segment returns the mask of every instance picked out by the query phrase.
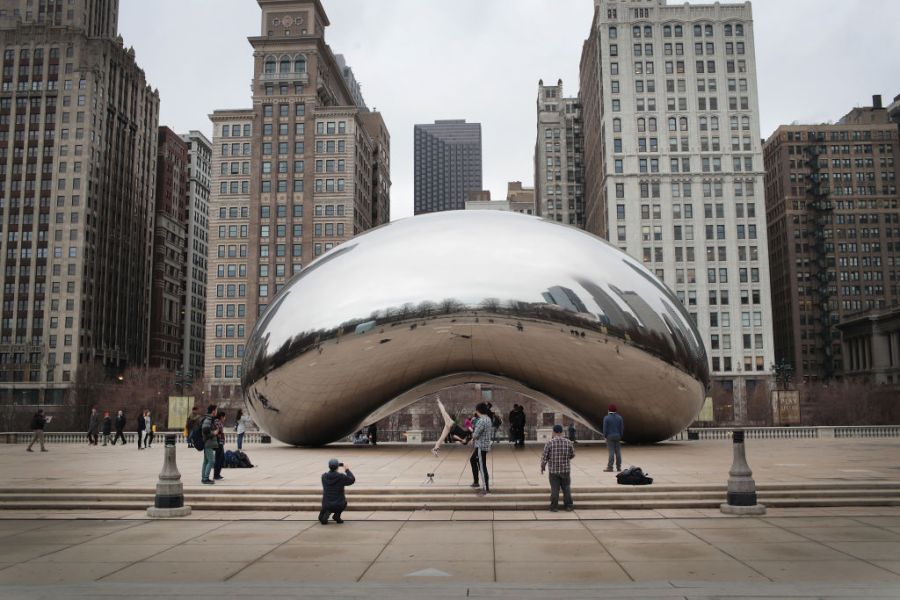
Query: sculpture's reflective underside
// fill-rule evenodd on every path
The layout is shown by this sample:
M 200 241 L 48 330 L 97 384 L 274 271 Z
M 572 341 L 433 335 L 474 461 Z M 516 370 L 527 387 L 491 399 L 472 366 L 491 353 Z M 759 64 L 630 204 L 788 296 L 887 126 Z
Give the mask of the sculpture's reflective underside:
M 686 427 L 700 411 L 709 374 L 704 346 L 686 311 L 670 291 L 639 263 L 598 238 L 577 229 L 518 214 L 488 211 L 436 213 L 398 221 L 353 238 L 306 267 L 274 300 L 250 337 L 244 362 L 243 384 L 247 406 L 257 424 L 278 440 L 297 445 L 319 445 L 335 441 L 444 387 L 472 381 L 510 386 L 599 430 L 609 402 L 616 403 L 626 422 L 626 442 L 662 441 Z

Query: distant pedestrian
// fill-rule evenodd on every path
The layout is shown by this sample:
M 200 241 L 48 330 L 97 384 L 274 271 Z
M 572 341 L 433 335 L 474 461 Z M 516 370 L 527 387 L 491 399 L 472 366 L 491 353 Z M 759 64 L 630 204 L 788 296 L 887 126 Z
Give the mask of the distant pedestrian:
M 515 447 L 524 447 L 525 443 L 525 437 L 526 415 L 523 406 L 518 405 L 513 415 L 513 425 L 516 433 L 515 438 Z
M 152 420 L 151 413 L 149 409 L 145 409 L 144 413 L 145 427 L 145 447 L 150 448 L 155 436 L 155 425 Z
M 137 444 L 138 450 L 143 449 L 143 444 L 147 429 L 146 428 L 145 419 L 146 409 L 143 409 L 139 415 L 138 419 L 137 430 Z
M 606 440 L 608 451 L 608 465 L 604 472 L 612 472 L 615 459 L 616 471 L 621 471 L 621 442 L 624 431 L 624 420 L 617 412 L 617 408 L 615 404 L 610 404 L 608 408 L 609 412 L 603 421 L 603 434 Z
M 100 416 L 95 406 L 91 411 L 87 432 L 88 444 L 97 446 L 98 442 L 98 436 L 100 424 Z
M 126 425 L 126 419 L 123 411 L 119 410 L 116 417 L 115 422 L 115 427 L 116 433 L 112 443 L 112 445 L 116 445 L 119 439 L 121 439 L 123 445 L 126 445 L 126 440 L 124 434 L 124 429 Z
M 109 412 L 104 412 L 102 424 L 103 446 L 107 446 L 110 440 L 112 427 L 112 421 Z
M 568 426 L 568 437 L 569 441 L 575 444 L 577 443 L 576 434 L 576 430 L 574 422 L 570 422 Z
M 225 417 L 225 411 L 219 410 L 216 414 L 215 425 L 216 427 L 215 434 L 217 438 L 217 445 L 215 449 L 214 470 L 214 480 L 221 480 L 225 478 L 220 474 L 225 462 L 225 433 L 224 429 Z
M 244 416 L 243 411 L 239 409 L 236 416 L 235 431 L 237 434 L 237 439 L 236 441 L 238 450 L 242 450 L 244 436 L 245 436 L 248 418 Z
M 475 411 L 475 419 L 473 435 L 474 448 L 470 460 L 473 477 L 473 483 L 471 487 L 479 488 L 478 495 L 483 496 L 489 493 L 489 478 L 487 464 L 487 455 L 491 448 L 493 427 L 487 404 L 483 402 L 477 405 Z
M 348 508 L 344 488 L 355 483 L 355 478 L 350 469 L 333 457 L 328 464 L 329 470 L 321 476 L 323 491 L 322 504 L 318 519 L 322 525 L 327 525 L 329 517 L 333 514 L 334 521 L 339 524 L 344 522 L 340 515 Z M 344 473 L 337 472 L 340 467 L 344 468 Z
M 191 434 L 199 424 L 201 417 L 198 406 L 193 406 L 191 412 L 186 421 L 184 432 L 184 434 L 188 447 L 192 447 Z
M 44 440 L 44 427 L 52 420 L 52 416 L 45 416 L 42 409 L 38 409 L 31 421 L 31 427 L 33 434 L 31 441 L 27 448 L 27 452 L 33 452 L 32 447 L 36 441 L 39 442 L 41 451 L 46 452 Z
M 573 444 L 569 440 L 562 437 L 563 427 L 558 424 L 553 427 L 553 436 L 545 445 L 541 460 L 541 473 L 545 473 L 545 469 L 549 469 L 549 479 L 551 491 L 549 512 L 558 512 L 558 502 L 560 489 L 562 488 L 565 511 L 573 511 L 573 503 L 571 493 L 570 461 L 575 455 Z
M 215 463 L 215 450 L 218 445 L 218 438 L 216 432 L 216 405 L 210 405 L 207 409 L 207 414 L 202 418 L 201 425 L 201 432 L 204 443 L 204 458 L 202 466 L 202 476 L 201 483 L 206 484 L 214 484 L 215 482 L 209 477 Z
M 367 435 L 369 443 L 374 446 L 377 445 L 377 423 L 373 423 L 368 426 L 367 431 Z

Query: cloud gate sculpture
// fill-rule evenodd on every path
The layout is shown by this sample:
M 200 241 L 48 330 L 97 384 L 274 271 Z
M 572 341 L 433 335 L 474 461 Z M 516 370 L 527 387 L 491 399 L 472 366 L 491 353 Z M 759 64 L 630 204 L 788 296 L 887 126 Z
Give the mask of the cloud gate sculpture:
M 599 238 L 574 228 L 525 215 L 491 211 L 459 211 L 430 214 L 396 221 L 353 238 L 314 261 L 284 287 L 261 318 L 248 341 L 242 380 L 247 407 L 256 423 L 276 439 L 295 445 L 320 445 L 340 440 L 367 423 L 374 422 L 442 388 L 463 383 L 487 383 L 513 388 L 599 431 L 609 402 L 616 403 L 626 422 L 626 442 L 663 441 L 690 424 L 701 408 L 709 375 L 704 345 L 688 314 L 672 293 L 641 264 Z

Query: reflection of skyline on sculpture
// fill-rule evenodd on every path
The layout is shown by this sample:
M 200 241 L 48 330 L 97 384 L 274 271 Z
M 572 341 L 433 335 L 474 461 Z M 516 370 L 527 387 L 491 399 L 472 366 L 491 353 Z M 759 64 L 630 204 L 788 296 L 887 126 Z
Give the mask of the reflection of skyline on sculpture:
M 519 385 L 527 395 L 558 405 L 590 426 L 598 427 L 602 402 L 617 400 L 627 387 L 610 367 L 610 358 L 634 353 L 660 373 L 660 388 L 686 389 L 696 397 L 683 399 L 682 423 L 632 430 L 635 438 L 662 438 L 670 428 L 686 426 L 698 411 L 708 376 L 705 351 L 682 305 L 640 265 L 599 239 L 572 228 L 517 214 L 448 212 L 402 220 L 360 236 L 317 261 L 290 282 L 267 311 L 248 343 L 243 380 L 250 411 L 273 436 L 292 443 L 318 444 L 337 439 L 363 422 L 414 402 L 421 390 L 449 377 L 478 381 L 494 378 Z M 315 407 L 334 406 L 329 419 L 312 426 L 320 417 Z M 642 423 L 636 400 L 631 408 L 634 425 Z M 555 364 L 557 359 L 570 364 L 571 373 L 561 364 L 552 372 L 544 363 Z M 573 350 L 573 333 L 583 347 Z

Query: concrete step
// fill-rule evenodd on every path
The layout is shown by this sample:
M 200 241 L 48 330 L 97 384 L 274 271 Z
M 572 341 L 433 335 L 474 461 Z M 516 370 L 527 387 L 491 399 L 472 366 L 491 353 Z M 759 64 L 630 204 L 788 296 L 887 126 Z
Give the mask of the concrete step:
M 631 490 L 626 488 L 600 491 L 574 491 L 581 501 L 605 501 L 702 500 L 715 500 L 723 498 L 726 490 L 683 492 L 663 492 L 648 487 Z M 144 491 L 125 491 L 121 492 L 15 493 L 0 493 L 0 501 L 26 502 L 32 500 L 63 502 L 80 500 L 84 502 L 112 502 L 145 501 L 154 497 L 154 492 Z M 230 494 L 226 489 L 219 492 L 196 492 L 188 490 L 184 496 L 192 502 L 222 502 L 246 504 L 288 503 L 319 502 L 322 492 L 251 494 Z M 783 490 L 758 490 L 759 497 L 770 500 L 782 499 L 843 498 L 865 496 L 900 497 L 900 490 L 881 490 L 856 487 L 852 489 L 818 490 L 787 489 Z M 347 492 L 350 501 L 385 505 L 398 502 L 417 503 L 452 503 L 468 498 L 475 492 L 470 488 L 463 488 L 450 493 L 413 493 L 403 496 Z M 523 502 L 543 500 L 547 495 L 547 490 L 536 490 L 529 493 L 491 495 L 507 502 Z
M 544 510 L 548 501 L 512 502 L 490 497 L 477 499 L 473 496 L 470 500 L 447 503 L 440 502 L 434 503 L 406 502 L 382 503 L 350 502 L 353 511 L 472 510 Z M 576 504 L 579 510 L 601 509 L 614 510 L 643 510 L 689 508 L 717 508 L 723 502 L 723 498 L 703 500 L 699 499 L 685 500 L 583 500 L 576 496 Z M 149 500 L 113 501 L 97 503 L 78 501 L 0 501 L 0 510 L 38 510 L 47 511 L 70 510 L 125 510 L 142 511 L 153 502 Z M 765 499 L 761 497 L 759 501 L 769 507 L 789 507 L 900 506 L 900 497 L 858 496 L 854 497 L 796 499 L 788 498 Z M 193 501 L 187 498 L 185 502 L 196 510 L 217 511 L 269 511 L 276 512 L 319 511 L 319 502 L 283 502 L 259 504 L 253 503 L 210 501 Z

